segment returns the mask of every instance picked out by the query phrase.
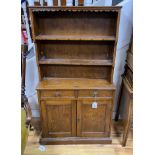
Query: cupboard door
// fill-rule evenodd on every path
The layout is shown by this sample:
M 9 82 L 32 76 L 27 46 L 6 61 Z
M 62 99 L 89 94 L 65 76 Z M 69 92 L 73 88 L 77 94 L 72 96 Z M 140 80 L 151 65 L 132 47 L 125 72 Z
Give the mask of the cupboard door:
M 87 100 L 89 99 L 82 99 L 84 100 L 79 100 L 77 104 L 77 135 L 81 137 L 109 137 L 110 135 L 111 122 L 112 108 L 112 100 L 96 100 L 97 104 L 97 108 L 92 108 L 92 104 L 94 101 L 93 99 Z
M 67 137 L 76 136 L 76 102 L 72 100 L 49 100 L 47 101 L 41 101 L 42 120 L 42 125 L 43 137 Z

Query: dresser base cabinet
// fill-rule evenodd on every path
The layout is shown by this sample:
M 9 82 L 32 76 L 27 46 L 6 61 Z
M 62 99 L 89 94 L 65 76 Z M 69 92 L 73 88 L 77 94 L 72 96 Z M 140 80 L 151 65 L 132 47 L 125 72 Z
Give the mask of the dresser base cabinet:
M 42 130 L 42 135 L 40 141 L 41 144 L 110 144 L 112 141 L 110 137 L 111 125 L 111 121 L 113 105 L 113 101 L 115 90 L 38 90 L 39 99 L 40 105 L 41 118 Z M 93 107 L 93 103 L 97 103 L 96 107 Z

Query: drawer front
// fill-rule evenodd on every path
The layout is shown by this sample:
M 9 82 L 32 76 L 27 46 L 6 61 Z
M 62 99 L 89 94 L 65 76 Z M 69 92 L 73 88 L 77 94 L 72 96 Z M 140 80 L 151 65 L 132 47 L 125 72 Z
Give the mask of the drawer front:
M 58 90 L 54 90 L 52 91 L 41 91 L 41 97 L 53 97 L 57 98 L 64 97 L 75 97 L 75 95 L 74 91 L 70 91 L 64 90 L 66 91 Z
M 99 90 L 80 90 L 78 94 L 78 97 L 112 97 L 113 95 L 113 91 Z

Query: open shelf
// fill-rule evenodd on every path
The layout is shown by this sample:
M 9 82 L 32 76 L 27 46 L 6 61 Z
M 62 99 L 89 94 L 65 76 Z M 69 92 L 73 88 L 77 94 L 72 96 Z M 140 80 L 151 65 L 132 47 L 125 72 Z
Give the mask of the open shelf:
M 42 41 L 37 41 L 37 45 L 39 60 L 43 57 L 44 57 L 47 59 L 68 59 L 93 60 L 113 60 L 113 55 L 115 43 L 114 41 L 86 41 L 79 40 L 81 41 L 61 40 L 40 40 Z
M 34 33 L 35 38 L 40 40 L 41 39 L 54 40 L 52 39 L 64 40 L 81 40 L 79 39 L 88 40 L 115 40 L 116 32 L 117 21 L 118 13 L 117 11 L 100 11 L 95 12 L 97 11 L 92 12 L 88 11 L 75 11 L 70 12 L 70 10 L 61 12 L 60 10 L 55 12 L 55 8 L 52 12 L 52 10 L 35 12 L 34 13 L 33 21 L 35 26 Z
M 61 65 L 89 65 L 104 66 L 111 66 L 112 64 L 112 60 L 93 60 L 89 59 L 91 60 L 85 59 L 41 59 L 40 61 L 39 59 L 39 64 L 46 64 Z
M 99 66 L 91 65 L 93 66 L 75 65 L 59 65 L 61 64 L 55 65 L 48 64 L 46 65 L 39 65 L 41 72 L 42 77 L 44 78 L 48 77 L 47 78 L 53 77 L 51 78 L 80 78 L 97 79 L 104 79 L 108 81 L 110 81 L 111 70 L 112 66 Z
M 90 41 L 88 40 L 92 41 L 90 40 L 99 41 L 115 41 L 116 37 L 115 39 L 115 36 L 103 36 L 91 35 L 93 36 L 87 35 L 83 35 L 85 36 L 79 35 L 81 36 L 75 35 L 39 35 L 34 38 L 37 40 L 83 40 Z

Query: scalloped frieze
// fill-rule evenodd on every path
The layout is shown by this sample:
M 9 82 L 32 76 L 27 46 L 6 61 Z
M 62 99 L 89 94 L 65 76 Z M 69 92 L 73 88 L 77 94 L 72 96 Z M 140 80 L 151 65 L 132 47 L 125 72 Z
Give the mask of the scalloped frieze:
M 63 11 L 70 12 L 82 12 L 80 11 L 85 12 L 117 12 L 119 11 L 121 7 L 29 7 L 32 11 L 33 12 L 52 12 L 50 11 L 54 12 L 59 11 L 65 12 Z

